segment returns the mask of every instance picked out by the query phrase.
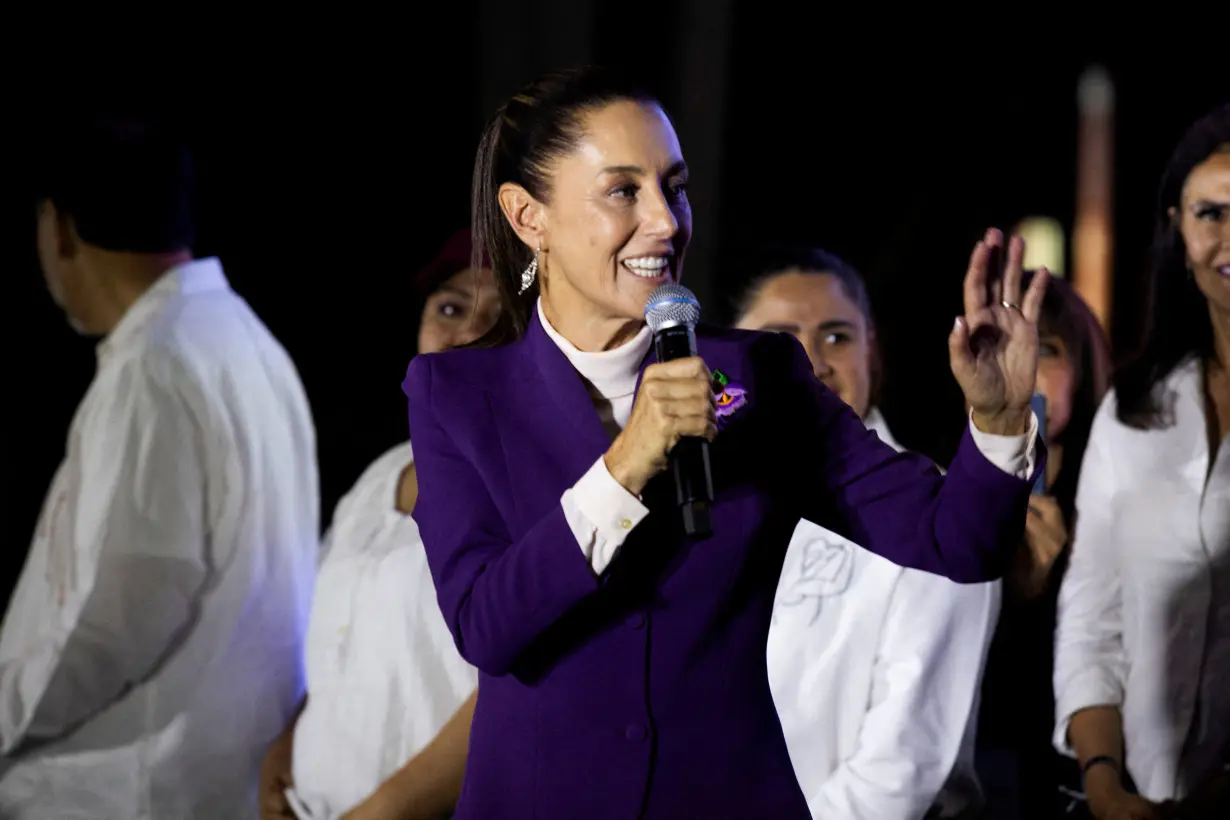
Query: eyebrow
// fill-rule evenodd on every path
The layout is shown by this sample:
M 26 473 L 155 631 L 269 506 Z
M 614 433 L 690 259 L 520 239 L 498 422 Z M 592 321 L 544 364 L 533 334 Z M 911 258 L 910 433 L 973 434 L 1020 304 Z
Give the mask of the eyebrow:
M 639 166 L 631 165 L 619 165 L 604 168 L 601 173 L 606 174 L 615 174 L 646 175 L 647 173 L 645 169 Z M 666 176 L 672 176 L 687 172 L 688 168 L 686 162 L 681 159 L 673 164 L 667 171 Z
M 851 321 L 843 319 L 835 319 L 821 323 L 819 330 L 851 329 L 855 329 L 855 323 Z
M 800 329 L 797 325 L 777 323 L 761 325 L 758 330 L 765 332 L 776 332 L 792 334 L 798 333 Z
M 449 285 L 442 285 L 431 295 L 450 294 L 461 297 L 468 298 L 472 298 L 473 294 L 470 290 L 464 289 Z
M 845 329 L 855 329 L 855 324 L 850 321 L 842 319 L 834 319 L 822 323 L 818 326 L 818 330 L 827 331 Z M 766 332 L 783 332 L 793 334 L 800 331 L 800 326 L 793 324 L 774 323 L 763 326 L 759 329 Z
M 1205 208 L 1209 207 L 1230 208 L 1230 201 L 1222 201 L 1202 198 L 1195 201 L 1191 204 L 1191 208 Z

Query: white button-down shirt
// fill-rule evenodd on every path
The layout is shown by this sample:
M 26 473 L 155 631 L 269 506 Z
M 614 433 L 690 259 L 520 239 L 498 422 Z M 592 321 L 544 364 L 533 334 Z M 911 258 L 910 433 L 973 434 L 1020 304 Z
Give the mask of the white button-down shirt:
M 767 652 L 770 684 L 798 781 L 816 820 L 909 820 L 923 817 L 936 804 L 947 817 L 980 801 L 973 769 L 977 703 L 982 673 L 1000 606 L 1000 583 L 958 584 L 933 574 L 902 568 L 811 522 L 801 520 L 789 544 L 775 602 Z M 887 443 L 901 450 L 875 409 L 865 421 Z
M 461 658 L 440 612 L 422 543 L 414 520 L 395 509 L 400 476 L 412 463 L 411 445 L 405 442 L 376 460 L 337 507 L 317 582 L 306 646 L 308 701 L 294 731 L 293 788 L 287 796 L 300 820 L 334 820 L 360 802 L 428 744 L 477 686 L 477 672 Z
M 1221 767 L 1230 749 L 1230 436 L 1222 439 L 1218 452 L 1210 454 L 1200 367 L 1194 359 L 1179 366 L 1162 384 L 1163 405 L 1169 418 L 1163 429 L 1137 430 L 1117 421 L 1115 394 L 1108 394 L 1095 420 L 1083 463 L 1078 493 L 1075 537 L 1059 600 L 1054 680 L 1057 705 L 1056 746 L 1071 755 L 1067 734 L 1071 715 L 1082 709 L 1106 704 L 1122 709 L 1127 768 L 1141 793 L 1151 800 L 1180 799 Z
M 242 299 L 230 289 L 217 260 L 205 259 L 171 269 L 137 301 L 98 350 L 98 369 L 73 421 L 64 459 L 52 482 L 25 566 L 0 633 L 0 811 L 4 818 L 121 820 L 254 817 L 259 761 L 302 697 L 301 646 L 315 572 L 319 519 L 314 430 L 305 394 L 290 358 Z

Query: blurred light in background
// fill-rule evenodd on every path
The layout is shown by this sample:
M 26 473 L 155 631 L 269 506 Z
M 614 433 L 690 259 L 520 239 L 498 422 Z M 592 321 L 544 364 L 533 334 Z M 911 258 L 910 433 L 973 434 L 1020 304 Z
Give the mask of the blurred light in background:
M 1024 265 L 1026 269 L 1037 269 L 1045 266 L 1053 276 L 1065 277 L 1066 247 L 1066 237 L 1061 223 L 1053 218 L 1041 216 L 1032 216 L 1024 219 L 1017 225 L 1014 232 L 1025 240 L 1026 246 Z
M 1081 76 L 1078 84 L 1077 185 L 1076 215 L 1073 234 L 1073 264 L 1072 279 L 1075 290 L 1085 299 L 1105 331 L 1110 332 L 1113 287 L 1113 247 L 1112 196 L 1114 125 L 1114 85 L 1109 73 L 1100 66 L 1091 66 Z

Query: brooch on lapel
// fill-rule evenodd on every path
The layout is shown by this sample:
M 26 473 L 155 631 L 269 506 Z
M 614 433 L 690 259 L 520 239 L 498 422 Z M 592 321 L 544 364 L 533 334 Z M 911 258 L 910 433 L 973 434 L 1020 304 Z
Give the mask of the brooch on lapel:
M 719 428 L 723 427 L 732 415 L 747 404 L 747 392 L 745 388 L 738 384 L 729 380 L 720 370 L 714 370 L 713 375 L 713 388 L 715 395 L 716 415 Z

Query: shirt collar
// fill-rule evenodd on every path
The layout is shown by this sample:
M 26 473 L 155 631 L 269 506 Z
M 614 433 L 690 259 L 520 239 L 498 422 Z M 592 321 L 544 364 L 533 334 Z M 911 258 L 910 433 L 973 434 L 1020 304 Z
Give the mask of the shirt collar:
M 190 294 L 230 289 L 219 259 L 211 257 L 191 261 L 169 268 L 133 303 L 110 334 L 97 345 L 96 351 L 99 363 L 134 339 L 164 304 L 179 294 Z

